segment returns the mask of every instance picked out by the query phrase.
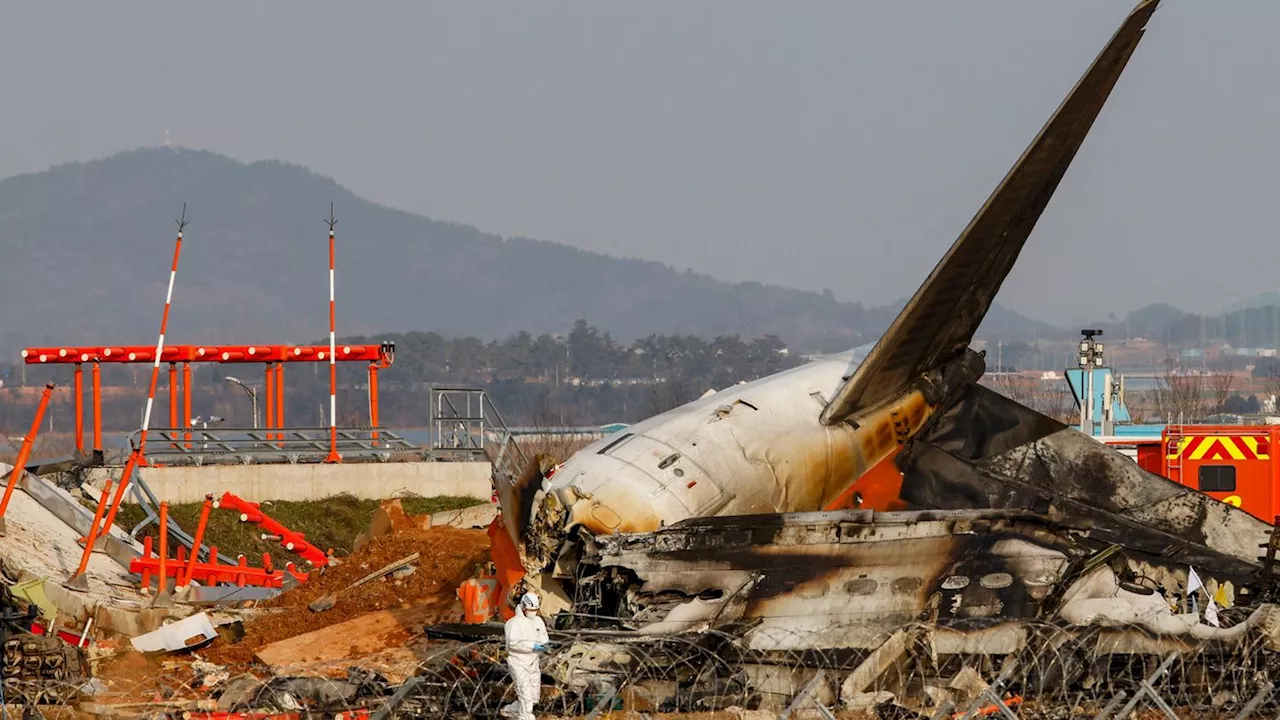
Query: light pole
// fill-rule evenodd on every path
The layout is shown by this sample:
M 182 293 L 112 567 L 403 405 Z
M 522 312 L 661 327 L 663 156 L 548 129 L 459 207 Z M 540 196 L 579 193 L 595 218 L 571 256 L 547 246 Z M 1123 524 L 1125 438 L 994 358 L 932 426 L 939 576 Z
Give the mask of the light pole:
M 215 416 L 211 416 L 207 418 L 202 416 L 198 416 L 192 419 L 192 423 L 193 427 L 199 425 L 202 429 L 206 429 L 211 424 L 217 424 L 222 422 L 226 419 Z
M 203 416 L 198 416 L 192 419 L 192 427 L 200 426 L 202 430 L 207 431 L 209 424 L 217 424 L 223 422 L 225 418 L 214 416 L 205 417 Z M 201 448 L 203 452 L 208 449 L 208 438 L 206 434 L 202 441 Z
M 1101 329 L 1084 329 L 1080 331 L 1085 338 L 1079 343 L 1078 363 L 1082 371 L 1081 424 L 1081 431 L 1090 435 L 1094 435 L 1093 418 L 1093 369 L 1103 367 L 1103 343 L 1094 340 L 1094 336 L 1100 336 L 1104 333 Z
M 252 401 L 252 421 L 254 430 L 258 429 L 258 417 L 257 394 L 256 388 L 251 387 L 236 378 L 228 376 L 224 380 L 239 386 L 248 394 Z

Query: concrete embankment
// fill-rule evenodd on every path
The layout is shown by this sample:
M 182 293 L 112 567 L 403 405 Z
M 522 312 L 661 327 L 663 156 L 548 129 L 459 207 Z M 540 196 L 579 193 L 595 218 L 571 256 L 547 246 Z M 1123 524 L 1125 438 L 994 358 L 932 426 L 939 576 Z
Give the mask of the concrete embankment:
M 168 466 L 142 468 L 141 475 L 158 499 L 176 503 L 200 502 L 208 493 L 217 497 L 228 491 L 250 502 L 316 500 L 344 493 L 363 499 L 380 499 L 409 496 L 454 496 L 487 499 L 491 496 L 490 464 L 486 462 L 395 462 L 378 463 Z M 88 480 L 98 487 L 108 475 L 119 478 L 120 468 L 100 468 L 92 471 Z M 131 492 L 127 501 L 134 501 Z

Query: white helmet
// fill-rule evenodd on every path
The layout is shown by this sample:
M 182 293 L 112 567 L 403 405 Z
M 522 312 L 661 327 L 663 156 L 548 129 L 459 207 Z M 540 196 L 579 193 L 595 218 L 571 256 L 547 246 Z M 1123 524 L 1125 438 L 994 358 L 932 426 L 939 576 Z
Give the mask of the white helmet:
M 540 601 L 538 596 L 531 592 L 527 592 L 522 596 L 520 603 L 522 609 L 538 610 L 540 607 Z

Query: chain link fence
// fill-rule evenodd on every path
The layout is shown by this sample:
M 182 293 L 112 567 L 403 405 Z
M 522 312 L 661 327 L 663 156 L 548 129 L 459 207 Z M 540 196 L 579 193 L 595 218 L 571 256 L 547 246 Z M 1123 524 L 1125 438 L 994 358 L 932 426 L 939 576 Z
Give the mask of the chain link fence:
M 823 648 L 825 634 L 761 637 L 727 629 L 658 638 L 613 631 L 552 632 L 553 648 L 542 660 L 543 688 L 537 711 L 540 717 L 765 718 L 1046 718 L 1273 718 L 1280 715 L 1280 694 L 1274 686 L 1280 663 L 1268 628 L 1257 628 L 1233 641 L 1200 641 L 1126 628 L 1073 627 L 1049 622 L 1004 622 L 968 632 L 921 623 L 896 628 L 862 650 L 839 648 L 780 650 L 776 647 Z M 282 713 L 299 718 L 490 718 L 515 698 L 499 633 L 484 639 L 435 640 L 420 646 L 408 667 L 361 660 L 336 676 L 315 677 L 315 667 L 270 671 L 260 667 L 221 667 L 187 656 L 169 656 L 146 671 L 106 673 L 91 681 L 67 675 L 64 682 L 40 663 L 65 664 L 65 658 L 5 650 L 4 700 L 24 705 L 28 717 L 64 717 L 68 711 L 101 712 L 110 706 L 115 717 L 230 717 L 224 713 Z

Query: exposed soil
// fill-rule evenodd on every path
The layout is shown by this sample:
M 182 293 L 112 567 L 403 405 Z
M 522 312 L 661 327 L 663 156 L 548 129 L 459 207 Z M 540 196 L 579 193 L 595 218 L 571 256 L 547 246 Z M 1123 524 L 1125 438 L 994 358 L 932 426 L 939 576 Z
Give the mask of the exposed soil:
M 107 693 L 96 696 L 97 701 L 110 704 L 115 703 L 143 702 L 162 703 L 166 701 L 191 697 L 195 681 L 191 666 L 194 656 L 187 654 L 156 655 L 150 657 L 131 649 L 125 649 L 120 654 L 98 663 L 94 671 L 95 677 L 110 687 Z
M 253 662 L 254 651 L 265 645 L 345 621 L 371 611 L 400 609 L 451 601 L 454 605 L 453 615 L 461 619 L 461 605 L 456 598 L 456 589 L 461 582 L 474 574 L 475 567 L 489 561 L 489 539 L 484 531 L 439 527 L 427 529 L 412 527 L 373 540 L 338 565 L 313 573 L 306 583 L 261 605 L 282 610 L 245 622 L 245 637 L 239 643 L 229 644 L 219 638 L 202 655 L 211 662 L 225 665 L 242 666 Z M 419 552 L 412 574 L 402 578 L 384 577 L 350 590 L 344 589 L 368 574 L 414 553 Z M 316 613 L 306 607 L 313 601 L 329 593 L 337 593 L 336 605 L 328 610 Z

